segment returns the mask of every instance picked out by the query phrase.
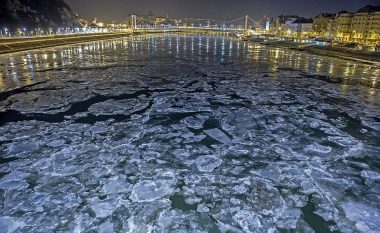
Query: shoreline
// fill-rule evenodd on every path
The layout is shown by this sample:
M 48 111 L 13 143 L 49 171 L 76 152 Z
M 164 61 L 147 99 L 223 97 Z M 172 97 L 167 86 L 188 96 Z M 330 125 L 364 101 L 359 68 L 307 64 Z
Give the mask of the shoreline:
M 380 66 L 380 52 L 370 52 L 366 51 L 354 50 L 346 48 L 335 47 L 331 46 L 326 46 L 310 45 L 285 41 L 266 41 L 266 42 L 262 39 L 256 39 L 252 40 L 248 40 L 247 42 L 255 43 L 259 43 L 266 46 L 270 46 L 280 48 L 284 48 L 297 51 L 303 52 L 307 52 L 313 54 L 324 56 L 332 57 L 350 60 L 358 62 L 370 64 Z
M 0 39 L 0 55 L 26 51 L 45 48 L 52 47 L 74 44 L 94 41 L 101 40 L 116 38 L 125 37 L 133 35 L 133 33 L 109 33 L 105 34 L 86 34 L 58 36 L 52 36 L 29 38 L 14 38 Z

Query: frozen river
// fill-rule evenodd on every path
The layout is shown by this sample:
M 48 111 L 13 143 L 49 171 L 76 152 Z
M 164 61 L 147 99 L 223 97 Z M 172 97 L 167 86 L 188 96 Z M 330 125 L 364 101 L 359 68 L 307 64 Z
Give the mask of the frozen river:
M 354 62 L 232 40 L 225 38 L 176 35 L 141 36 L 46 49 L 0 56 L 0 232 L 252 232 L 380 232 L 380 69 L 373 65 Z

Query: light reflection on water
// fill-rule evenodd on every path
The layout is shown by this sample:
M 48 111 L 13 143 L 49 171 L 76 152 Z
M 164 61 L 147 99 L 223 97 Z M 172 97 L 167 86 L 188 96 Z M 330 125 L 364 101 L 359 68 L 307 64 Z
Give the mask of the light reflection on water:
M 50 73 L 37 72 L 43 70 L 62 68 L 68 68 L 78 66 L 104 65 L 108 62 L 118 62 L 138 56 L 144 57 L 149 61 L 152 56 L 173 56 L 177 58 L 183 58 L 206 63 L 219 63 L 232 62 L 246 65 L 248 62 L 251 67 L 257 66 L 258 71 L 264 73 L 274 73 L 272 77 L 277 77 L 277 68 L 289 68 L 302 71 L 311 74 L 343 78 L 349 84 L 354 81 L 368 87 L 379 87 L 380 69 L 374 66 L 338 59 L 314 55 L 292 50 L 265 46 L 258 44 L 252 44 L 222 37 L 211 37 L 195 35 L 143 35 L 134 37 L 86 43 L 72 46 L 66 46 L 0 56 L 0 91 L 21 87 L 40 81 L 53 78 Z M 368 89 L 368 93 L 377 92 Z

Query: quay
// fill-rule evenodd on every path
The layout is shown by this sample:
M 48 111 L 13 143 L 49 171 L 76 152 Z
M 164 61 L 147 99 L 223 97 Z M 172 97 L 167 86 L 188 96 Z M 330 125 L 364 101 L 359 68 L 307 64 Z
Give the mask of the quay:
M 108 33 L 86 34 L 79 34 L 67 35 L 51 36 L 35 37 L 13 38 L 8 38 L 0 39 L 0 54 L 4 54 L 23 51 L 35 49 L 65 45 L 72 44 L 80 43 L 99 40 L 111 39 L 115 38 L 124 37 L 132 35 L 132 32 L 120 32 L 118 33 Z

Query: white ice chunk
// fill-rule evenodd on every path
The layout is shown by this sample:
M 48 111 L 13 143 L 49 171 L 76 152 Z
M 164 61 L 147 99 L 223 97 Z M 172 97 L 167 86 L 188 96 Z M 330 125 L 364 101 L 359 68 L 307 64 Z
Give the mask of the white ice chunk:
M 376 181 L 380 181 L 380 174 L 379 172 L 371 171 L 362 171 L 361 174 L 361 176 L 367 180 Z
M 232 205 L 240 205 L 241 203 L 241 201 L 239 199 L 235 198 L 230 198 L 230 200 L 229 200 Z
M 199 204 L 197 207 L 197 212 L 204 213 L 208 213 L 210 210 L 208 207 L 203 204 Z
M 185 203 L 186 203 L 190 205 L 197 204 L 201 202 L 203 200 L 200 198 L 194 197 L 190 197 L 185 199 Z
M 188 117 L 181 121 L 183 123 L 188 127 L 190 128 L 197 129 L 201 129 L 203 127 L 205 119 L 203 119 L 199 117 L 190 116 L 192 117 Z
M 205 130 L 203 132 L 212 138 L 222 143 L 227 145 L 231 145 L 232 143 L 231 139 L 224 133 L 220 130 L 216 128 L 213 129 Z
M 27 153 L 30 152 L 34 151 L 38 149 L 38 144 L 37 144 L 33 142 L 28 142 L 26 143 L 12 144 L 9 148 L 9 154 Z
M 110 233 L 115 232 L 114 228 L 112 223 L 108 221 L 107 221 L 103 223 L 98 227 L 99 229 L 99 233 Z
M 315 143 L 311 145 L 308 145 L 305 149 L 305 151 L 310 152 L 321 154 L 327 154 L 331 152 L 332 150 L 332 148 L 328 146 L 325 146 Z
M 103 185 L 103 192 L 107 194 L 111 194 L 126 193 L 131 191 L 132 187 L 133 186 L 129 183 L 119 178 L 118 179 L 109 181 Z
M 241 184 L 234 186 L 233 190 L 234 189 L 236 193 L 241 194 L 243 194 L 247 192 L 247 188 L 244 184 Z
M 240 227 L 246 232 L 260 232 L 260 230 L 262 227 L 262 225 L 258 215 L 255 212 L 251 211 L 244 210 L 240 210 L 233 216 L 233 220 L 237 222 Z
M 6 216 L 2 216 L 4 217 L 0 217 L 0 232 L 3 233 L 11 233 L 16 231 L 25 226 L 25 223 L 21 221 L 18 221 L 17 218 L 10 217 Z
M 144 180 L 134 185 L 132 192 L 130 196 L 131 200 L 135 202 L 151 202 L 155 200 L 159 199 L 173 192 L 173 188 L 169 185 L 166 183 L 158 181 L 146 180 Z
M 196 159 L 196 164 L 199 171 L 204 172 L 211 172 L 222 164 L 222 160 L 214 156 L 206 155 L 205 156 L 201 156 Z
M 95 126 L 91 126 L 90 130 L 94 133 L 92 134 L 102 134 L 107 132 L 108 130 L 109 129 L 105 126 L 101 125 L 93 125 Z
M 109 201 L 105 201 L 103 202 L 95 202 L 92 204 L 91 205 L 92 210 L 95 212 L 97 218 L 104 218 L 110 216 L 114 211 L 117 207 L 114 202 Z
M 311 129 L 312 128 L 315 129 L 319 127 L 320 126 L 319 121 L 315 120 L 312 120 L 309 125 Z
M 280 221 L 277 224 L 278 228 L 283 229 L 295 229 L 297 226 L 297 224 L 301 215 L 301 210 L 299 209 L 289 209 L 285 210 Z
M 380 232 L 380 227 L 379 223 L 380 215 L 380 210 L 377 208 L 362 204 L 361 203 L 349 202 L 350 203 L 345 203 L 342 205 L 347 218 L 348 218 L 355 223 L 355 226 L 359 232 L 363 232 L 370 233 Z
M 17 171 L 17 170 L 10 173 L 3 177 L 0 181 L 0 189 L 4 189 L 9 190 L 23 188 L 27 187 L 28 185 L 25 180 L 25 179 L 28 175 L 29 174 L 19 171 Z
M 48 143 L 47 145 L 53 147 L 57 147 L 61 146 L 65 144 L 65 140 L 61 140 L 63 139 L 59 140 L 54 140 Z

